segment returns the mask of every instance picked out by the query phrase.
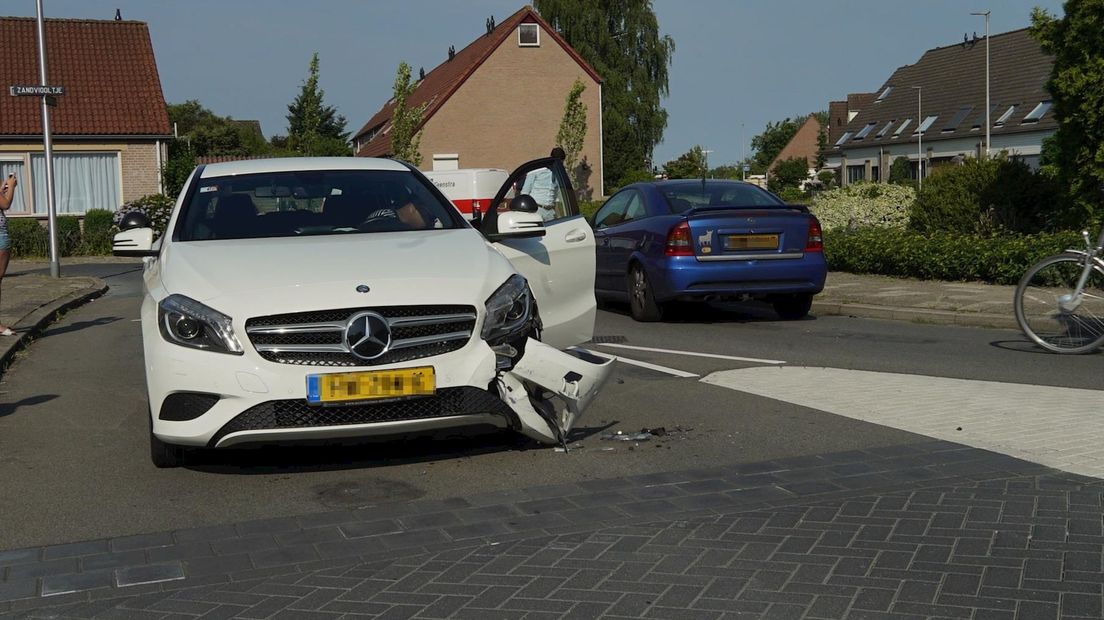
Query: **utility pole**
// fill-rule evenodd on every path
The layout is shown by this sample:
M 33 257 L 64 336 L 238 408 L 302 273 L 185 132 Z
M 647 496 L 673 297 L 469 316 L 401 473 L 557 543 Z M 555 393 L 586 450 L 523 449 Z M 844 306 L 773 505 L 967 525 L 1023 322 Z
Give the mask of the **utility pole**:
M 59 251 L 56 226 L 57 222 L 54 183 L 53 157 L 48 96 L 44 94 L 41 99 L 46 182 L 46 192 L 48 211 L 49 245 L 50 259 L 50 272 L 52 277 L 56 278 L 60 277 L 60 270 Z M 42 0 L 36 0 L 38 49 L 39 55 L 40 83 L 42 87 L 46 87 L 48 83 L 43 11 Z
M 916 89 L 918 93 L 918 113 L 917 120 L 918 124 L 917 128 L 918 142 L 918 189 L 922 189 L 923 173 L 922 127 L 923 126 L 922 105 L 922 86 L 912 86 L 911 88 Z
M 987 10 L 984 12 L 972 12 L 971 15 L 978 16 L 984 16 L 985 20 L 986 63 L 986 111 L 985 115 L 986 121 L 986 129 L 985 150 L 986 160 L 990 157 L 991 142 L 990 135 L 991 128 L 990 115 L 991 111 L 990 96 L 990 56 L 989 33 L 989 22 L 991 11 Z

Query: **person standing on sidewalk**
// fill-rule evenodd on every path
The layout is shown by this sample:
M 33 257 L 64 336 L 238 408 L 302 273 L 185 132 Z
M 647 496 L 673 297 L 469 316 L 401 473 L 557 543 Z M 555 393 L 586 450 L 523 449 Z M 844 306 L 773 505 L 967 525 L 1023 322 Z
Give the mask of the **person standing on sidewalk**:
M 11 206 L 14 200 L 16 188 L 18 184 L 15 174 L 10 174 L 0 187 L 0 282 L 1 284 L 9 262 L 11 244 L 8 232 L 6 212 Z M 11 336 L 15 334 L 9 326 L 0 325 L 0 336 Z

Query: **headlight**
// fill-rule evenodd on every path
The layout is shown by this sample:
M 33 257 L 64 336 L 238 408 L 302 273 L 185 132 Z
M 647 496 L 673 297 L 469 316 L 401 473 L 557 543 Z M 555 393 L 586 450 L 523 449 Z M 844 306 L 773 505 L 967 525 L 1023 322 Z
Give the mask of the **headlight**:
M 481 336 L 485 341 L 496 344 L 513 336 L 528 326 L 532 310 L 532 299 L 526 280 L 522 276 L 514 274 L 485 301 L 486 311 L 486 318 L 483 325 Z
M 166 341 L 187 347 L 237 355 L 243 355 L 243 348 L 235 336 L 231 318 L 183 295 L 173 294 L 158 302 L 158 321 L 160 332 Z

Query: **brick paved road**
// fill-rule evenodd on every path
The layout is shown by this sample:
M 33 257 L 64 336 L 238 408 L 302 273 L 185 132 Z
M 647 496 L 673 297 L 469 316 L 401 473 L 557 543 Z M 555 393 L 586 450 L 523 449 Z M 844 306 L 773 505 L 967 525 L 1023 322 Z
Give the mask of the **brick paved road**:
M 241 618 L 491 618 L 600 617 L 699 618 L 746 617 L 803 618 L 1100 618 L 1102 614 L 1102 482 L 945 441 L 914 445 L 601 481 L 273 520 L 1 553 L 0 613 L 6 617 Z

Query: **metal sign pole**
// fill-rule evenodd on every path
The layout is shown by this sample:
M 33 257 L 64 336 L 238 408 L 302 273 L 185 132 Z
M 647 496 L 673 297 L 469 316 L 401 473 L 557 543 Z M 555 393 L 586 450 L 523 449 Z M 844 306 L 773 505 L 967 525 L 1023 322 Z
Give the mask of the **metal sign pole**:
M 46 190 L 48 213 L 49 248 L 50 258 L 50 275 L 55 278 L 60 277 L 60 266 L 56 222 L 56 208 L 54 188 L 53 165 L 53 156 L 48 97 L 44 94 L 41 99 L 46 182 Z M 37 31 L 40 77 L 41 84 L 44 88 L 48 84 L 47 77 L 46 51 L 42 0 L 36 0 L 37 22 Z

